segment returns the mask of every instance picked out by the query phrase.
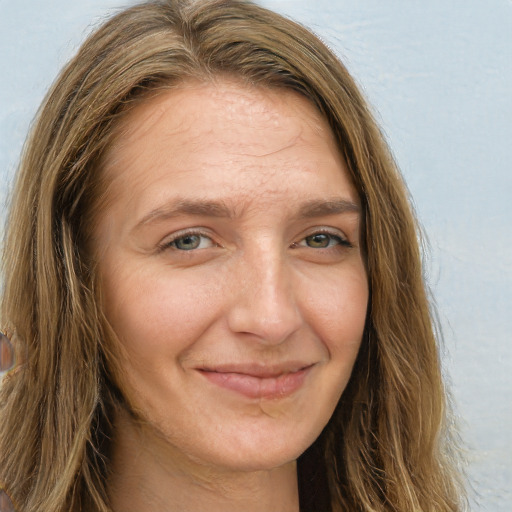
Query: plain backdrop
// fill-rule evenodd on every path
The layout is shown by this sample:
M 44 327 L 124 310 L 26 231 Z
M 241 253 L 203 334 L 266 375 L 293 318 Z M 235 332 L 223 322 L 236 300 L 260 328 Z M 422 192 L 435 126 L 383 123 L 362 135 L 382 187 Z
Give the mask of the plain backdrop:
M 405 177 L 430 245 L 425 261 L 426 277 L 438 307 L 444 335 L 443 365 L 454 396 L 469 461 L 469 475 L 473 485 L 473 510 L 508 512 L 512 511 L 512 241 L 512 125 L 512 0 L 386 0 L 264 0 L 259 3 L 283 13 L 311 28 L 340 56 L 364 90 L 382 126 Z M 73 55 L 84 36 L 114 10 L 130 3 L 117 0 L 16 0 L 0 0 L 0 220 L 4 220 L 10 187 L 26 132 L 43 96 L 62 65 Z

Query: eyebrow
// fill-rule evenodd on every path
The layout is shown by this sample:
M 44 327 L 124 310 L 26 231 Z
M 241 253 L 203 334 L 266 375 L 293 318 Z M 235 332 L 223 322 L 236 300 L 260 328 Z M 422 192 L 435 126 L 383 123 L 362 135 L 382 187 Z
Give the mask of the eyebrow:
M 183 215 L 190 215 L 211 217 L 224 218 L 233 218 L 231 210 L 223 202 L 203 200 L 184 200 L 180 199 L 162 207 L 153 210 L 146 215 L 137 223 L 136 228 L 140 227 L 153 222 L 174 218 Z
M 153 222 L 163 221 L 184 215 L 188 215 L 221 218 L 233 218 L 237 216 L 223 201 L 212 201 L 199 199 L 195 200 L 188 200 L 180 199 L 158 208 L 154 209 L 146 215 L 136 224 L 135 230 Z M 355 213 L 360 214 L 361 210 L 360 206 L 354 202 L 350 200 L 339 198 L 326 199 L 319 199 L 312 200 L 302 204 L 294 218 L 311 218 L 349 213 Z
M 360 214 L 361 210 L 360 206 L 354 202 L 346 199 L 333 198 L 328 200 L 314 200 L 307 202 L 300 207 L 297 217 L 302 218 L 310 218 L 341 214 L 346 213 L 355 213 Z

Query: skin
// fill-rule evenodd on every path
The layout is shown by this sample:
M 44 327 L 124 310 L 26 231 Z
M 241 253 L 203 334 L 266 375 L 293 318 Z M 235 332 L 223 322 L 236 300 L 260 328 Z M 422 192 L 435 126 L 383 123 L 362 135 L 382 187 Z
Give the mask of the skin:
M 98 256 L 105 314 L 119 340 L 119 384 L 132 412 L 120 410 L 116 422 L 110 490 L 114 511 L 192 511 L 197 510 L 298 511 L 296 459 L 313 442 L 327 423 L 349 379 L 362 338 L 368 299 L 368 284 L 360 244 L 360 214 L 358 197 L 328 125 L 306 99 L 291 91 L 255 88 L 222 78 L 214 83 L 188 83 L 149 99 L 128 114 L 104 163 L 110 201 L 100 215 L 94 241 Z

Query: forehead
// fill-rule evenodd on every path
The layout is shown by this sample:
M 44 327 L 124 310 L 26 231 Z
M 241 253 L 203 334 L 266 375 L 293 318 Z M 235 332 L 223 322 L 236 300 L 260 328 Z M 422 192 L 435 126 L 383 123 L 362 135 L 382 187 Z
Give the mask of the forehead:
M 156 92 L 127 113 L 115 129 L 113 143 L 104 160 L 104 169 L 108 171 L 118 163 L 125 167 L 127 163 L 137 163 L 132 159 L 137 156 L 132 149 L 135 141 L 148 149 L 166 147 L 171 139 L 175 150 L 187 147 L 193 152 L 195 146 L 215 145 L 228 146 L 234 144 L 233 131 L 237 132 L 236 144 L 242 154 L 244 146 L 251 146 L 251 154 L 262 156 L 285 148 L 299 138 L 303 144 L 314 144 L 321 141 L 332 149 L 337 146 L 329 126 L 311 102 L 300 94 L 290 90 L 251 86 L 234 80 L 224 79 L 213 82 L 201 83 L 192 81 L 183 83 L 171 89 Z M 307 137 L 303 128 L 307 128 Z
M 217 200 L 232 204 L 234 208 L 248 208 L 255 204 L 261 210 L 272 207 L 278 202 L 282 211 L 298 200 L 317 199 L 322 196 L 340 195 L 356 203 L 357 197 L 330 127 L 317 110 L 306 98 L 292 91 L 251 86 L 227 80 L 212 83 L 185 83 L 173 89 L 160 92 L 132 109 L 119 125 L 115 142 L 106 156 L 103 170 L 108 188 L 109 202 L 121 208 L 124 204 L 126 217 L 143 217 L 146 212 L 175 198 Z

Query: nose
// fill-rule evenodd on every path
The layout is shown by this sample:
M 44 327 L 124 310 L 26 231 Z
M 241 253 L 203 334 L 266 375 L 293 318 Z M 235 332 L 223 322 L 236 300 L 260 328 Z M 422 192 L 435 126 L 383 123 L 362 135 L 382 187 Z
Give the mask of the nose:
M 229 326 L 232 332 L 250 335 L 260 343 L 268 345 L 277 345 L 283 342 L 299 329 L 303 321 L 297 302 L 290 271 L 285 260 L 278 252 L 261 249 L 251 256 L 246 255 L 239 264 L 233 281 L 234 291 L 230 310 L 228 316 Z

